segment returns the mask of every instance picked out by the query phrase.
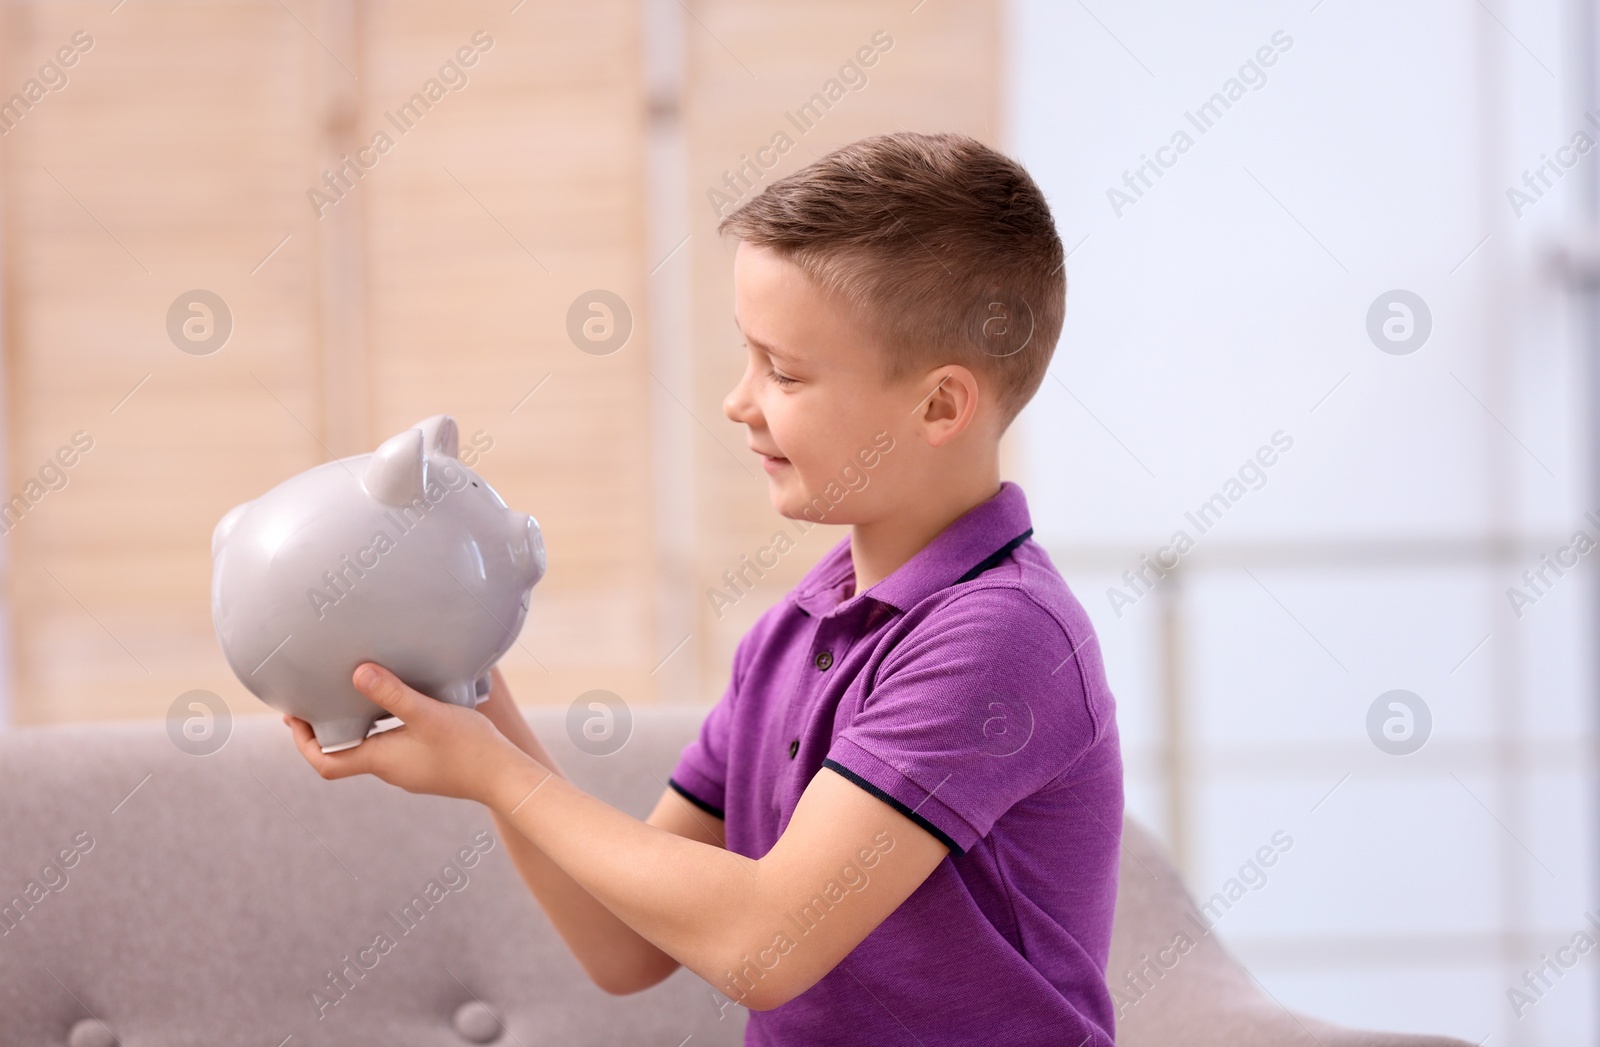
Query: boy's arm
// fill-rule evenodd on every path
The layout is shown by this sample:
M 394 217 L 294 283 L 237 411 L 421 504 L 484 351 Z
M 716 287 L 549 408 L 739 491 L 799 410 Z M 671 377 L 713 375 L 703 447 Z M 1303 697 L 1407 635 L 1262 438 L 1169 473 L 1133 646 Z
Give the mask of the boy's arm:
M 804 992 L 829 971 L 914 891 L 949 853 L 945 845 L 910 818 L 832 770 L 823 768 L 806 788 L 781 838 L 764 857 L 755 861 L 699 839 L 686 838 L 634 818 L 589 795 L 533 758 L 500 770 L 488 806 L 626 926 L 743 1006 L 765 1011 Z
M 496 829 L 523 880 L 590 979 L 605 992 L 620 994 L 644 990 L 671 975 L 680 964 L 622 921 L 516 829 L 499 812 L 491 811 Z M 493 684 L 489 695 L 479 708 L 510 741 L 542 765 L 562 774 L 515 704 L 497 666 L 491 671 Z M 723 821 L 695 808 L 669 787 L 665 791 L 646 822 L 670 833 L 716 847 L 724 846 Z
M 747 1007 L 766 1010 L 794 998 L 827 973 L 914 891 L 949 853 L 944 843 L 894 807 L 830 769 L 821 770 L 806 787 L 782 836 L 760 860 L 638 820 L 581 790 L 516 744 L 479 712 L 436 701 L 410 688 L 387 670 L 363 662 L 352 679 L 361 692 L 405 724 L 348 751 L 323 754 L 307 722 L 285 715 L 301 754 L 324 779 L 371 773 L 409 791 L 457 797 L 485 804 L 615 917 L 649 943 Z M 569 888 L 557 893 L 567 902 L 582 902 Z

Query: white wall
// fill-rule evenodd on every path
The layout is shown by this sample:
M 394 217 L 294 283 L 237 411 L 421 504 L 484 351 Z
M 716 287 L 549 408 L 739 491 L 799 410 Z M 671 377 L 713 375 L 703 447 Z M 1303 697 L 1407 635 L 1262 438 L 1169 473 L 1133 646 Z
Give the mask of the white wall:
M 1543 247 L 1576 223 L 1588 155 L 1518 216 L 1505 191 L 1587 125 L 1575 98 L 1570 14 L 1554 1 L 1387 5 L 1369 0 L 1211 5 L 1016 2 L 1012 9 L 1008 147 L 1042 182 L 1070 250 L 1067 324 L 1049 379 L 1021 420 L 1035 527 L 1096 622 L 1120 705 L 1131 812 L 1162 833 L 1187 833 L 1181 856 L 1195 893 L 1208 896 L 1279 828 L 1296 841 L 1262 887 L 1229 912 L 1218 932 L 1284 1004 L 1353 1025 L 1440 1032 L 1497 1045 L 1595 1042 L 1600 949 L 1584 958 L 1519 1018 L 1506 992 L 1542 954 L 1570 941 L 1595 898 L 1593 776 L 1587 758 L 1595 552 L 1516 618 L 1505 590 L 1580 528 L 1600 540 L 1600 526 L 1585 521 L 1584 351 L 1568 296 L 1538 265 Z M 1377 695 L 1398 687 L 1418 694 L 1434 719 L 1428 742 L 1408 756 L 1385 754 L 1369 737 L 1365 717 Z M 1380 351 L 1366 330 L 1369 306 L 1391 288 L 1414 291 L 1432 313 L 1429 339 L 1407 355 Z M 1196 542 L 1177 572 L 1118 616 L 1106 590 L 1182 527 Z M 1184 519 L 1280 429 L 1294 442 L 1204 535 Z M 1280 31 L 1273 66 L 1203 133 L 1186 119 Z M 1140 197 L 1115 206 L 1107 193 L 1181 129 L 1194 141 Z M 1163 685 L 1162 608 L 1175 606 L 1183 658 L 1175 738 Z M 1172 780 L 1167 742 L 1189 757 Z

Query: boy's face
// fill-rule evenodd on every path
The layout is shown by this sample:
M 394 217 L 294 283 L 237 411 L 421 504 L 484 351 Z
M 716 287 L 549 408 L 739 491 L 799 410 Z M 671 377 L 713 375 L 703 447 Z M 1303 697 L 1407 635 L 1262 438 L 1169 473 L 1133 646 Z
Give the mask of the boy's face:
M 918 402 L 926 393 L 918 375 L 890 385 L 881 350 L 848 312 L 822 292 L 802 270 L 770 249 L 739 242 L 734 264 L 735 321 L 747 342 L 746 372 L 723 401 L 726 416 L 747 427 L 746 439 L 767 473 L 772 506 L 784 517 L 809 519 L 834 524 L 866 522 L 891 506 L 896 490 L 915 469 L 916 441 L 907 439 Z M 832 483 L 832 496 L 816 501 Z

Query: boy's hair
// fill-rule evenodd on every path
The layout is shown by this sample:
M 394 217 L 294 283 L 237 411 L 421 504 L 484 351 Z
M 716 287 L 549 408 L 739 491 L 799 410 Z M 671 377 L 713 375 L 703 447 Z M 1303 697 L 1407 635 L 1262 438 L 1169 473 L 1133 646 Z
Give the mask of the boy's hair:
M 1043 193 L 1020 164 L 967 135 L 896 132 L 857 140 L 778 180 L 721 220 L 717 232 L 774 250 L 857 311 L 887 352 L 887 378 L 893 382 L 919 371 L 955 361 L 991 377 L 996 389 L 1001 430 L 1007 427 L 1041 384 L 1063 326 L 1066 293 L 1065 252 Z

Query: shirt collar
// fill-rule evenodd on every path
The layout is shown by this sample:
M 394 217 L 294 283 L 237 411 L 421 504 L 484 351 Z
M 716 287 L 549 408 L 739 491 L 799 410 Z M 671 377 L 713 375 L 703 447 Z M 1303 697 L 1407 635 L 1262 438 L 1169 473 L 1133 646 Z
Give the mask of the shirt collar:
M 1031 534 L 1031 520 L 1024 493 L 1016 483 L 1004 480 L 998 492 L 951 523 L 907 562 L 863 592 L 854 593 L 847 601 L 840 594 L 853 575 L 849 536 L 841 540 L 807 574 L 792 592 L 793 601 L 806 614 L 819 617 L 855 604 L 861 599 L 871 599 L 903 613 L 930 595 L 999 562 Z

